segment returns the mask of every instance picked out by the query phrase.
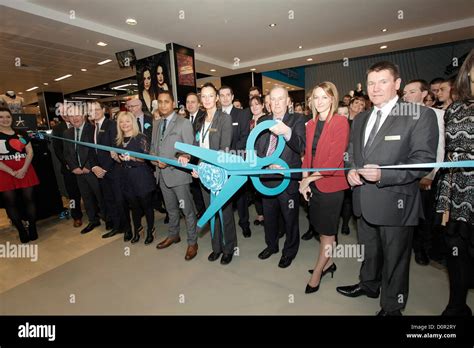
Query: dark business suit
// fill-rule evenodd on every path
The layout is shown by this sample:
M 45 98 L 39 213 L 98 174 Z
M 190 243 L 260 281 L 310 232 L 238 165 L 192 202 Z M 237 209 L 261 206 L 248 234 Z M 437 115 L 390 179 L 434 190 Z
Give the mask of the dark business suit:
M 109 151 L 96 150 L 96 160 L 93 164 L 93 166 L 98 166 L 107 171 L 103 178 L 99 179 L 99 183 L 104 201 L 105 209 L 105 214 L 107 222 L 112 224 L 113 229 L 119 229 L 124 227 L 126 221 L 123 209 L 124 200 L 120 188 L 120 181 L 116 165 L 116 161 L 113 160 Z M 115 121 L 105 118 L 98 132 L 94 129 L 96 133 L 96 143 L 102 145 L 116 147 L 117 126 Z
M 361 176 L 364 184 L 353 188 L 353 205 L 354 213 L 358 218 L 358 231 L 359 243 L 365 247 L 365 257 L 360 270 L 360 288 L 376 294 L 382 286 L 381 307 L 386 313 L 400 310 L 405 307 L 408 295 L 409 265 L 413 232 L 413 226 L 417 226 L 423 213 L 419 189 L 419 180 L 428 173 L 429 169 L 410 170 L 404 169 L 386 169 L 381 171 L 381 178 L 378 183 L 368 182 Z M 365 149 L 365 138 L 366 126 L 373 109 L 361 113 L 353 121 L 348 152 L 349 160 L 345 167 L 360 168 L 367 164 L 385 165 L 435 162 L 438 139 L 438 128 L 435 113 L 428 108 L 420 106 L 419 112 L 414 113 L 411 105 L 398 101 L 378 131 L 371 145 Z
M 153 125 L 153 118 L 146 114 L 144 114 L 143 117 L 143 124 L 141 124 L 141 129 L 139 126 L 139 128 L 140 133 L 144 133 L 147 138 L 148 143 L 151 144 L 152 139 Z
M 75 220 L 82 219 L 83 215 L 81 208 L 81 194 L 78 185 L 76 176 L 68 170 L 64 156 L 64 141 L 62 140 L 53 138 L 52 143 L 54 150 L 56 156 L 61 164 L 61 172 L 63 176 L 65 187 L 70 201 L 69 206 L 71 213 L 72 218 Z M 64 132 L 68 129 L 66 122 L 61 122 L 53 128 L 52 135 L 59 137 L 64 137 Z
M 278 216 L 282 215 L 284 221 L 286 236 L 285 244 L 283 248 L 282 255 L 292 259 L 296 256 L 299 246 L 299 181 L 302 177 L 301 173 L 292 173 L 289 185 L 282 193 L 277 196 L 263 196 L 262 201 L 265 220 L 264 228 L 265 232 L 265 241 L 269 250 L 276 253 L 279 249 L 279 239 L 278 235 L 279 227 L 279 221 Z M 286 143 L 280 158 L 286 162 L 290 168 L 301 168 L 302 163 L 301 158 L 304 152 L 306 139 L 304 119 L 298 114 L 290 114 L 287 112 L 281 121 L 291 128 L 292 132 L 291 138 Z M 260 135 L 256 142 L 255 148 L 259 157 L 266 157 L 270 141 L 270 131 L 266 131 Z M 281 176 L 277 175 L 263 175 L 262 182 L 269 187 L 275 187 L 279 185 L 281 181 Z M 273 120 L 273 116 L 266 115 L 259 118 L 258 123 L 268 120 Z
M 68 167 L 71 172 L 77 168 L 87 168 L 90 172 L 87 174 L 76 175 L 78 184 L 89 220 L 89 223 L 100 223 L 99 211 L 103 216 L 104 211 L 104 207 L 102 195 L 97 177 L 91 170 L 93 166 L 97 163 L 96 150 L 86 146 L 78 145 L 76 150 L 76 143 L 64 142 L 64 157 Z M 83 142 L 94 143 L 94 126 L 85 121 L 80 140 Z M 75 128 L 72 127 L 64 132 L 64 137 L 75 141 Z
M 236 154 L 242 156 L 246 148 L 246 144 L 250 131 L 250 119 L 244 110 L 232 107 L 230 114 L 232 121 L 233 134 L 232 138 L 231 149 Z M 249 222 L 249 215 L 247 191 L 247 185 L 243 185 L 233 198 L 233 200 L 236 204 L 239 217 L 239 226 L 243 229 L 248 229 L 250 225 Z
M 224 236 L 222 235 L 219 214 L 216 214 L 216 219 L 214 237 L 212 240 L 212 248 L 214 253 L 233 254 L 234 249 L 237 245 L 237 241 L 235 225 L 233 211 L 231 202 L 227 202 L 222 209 L 224 232 Z M 232 140 L 232 121 L 230 116 L 217 108 L 209 131 L 209 148 L 218 151 L 229 151 Z M 202 185 L 202 194 L 207 208 L 210 203 L 210 191 Z M 199 146 L 199 138 L 202 130 L 197 130 L 198 132 L 194 140 L 194 145 Z M 225 245 L 223 242 L 223 237 L 225 237 Z

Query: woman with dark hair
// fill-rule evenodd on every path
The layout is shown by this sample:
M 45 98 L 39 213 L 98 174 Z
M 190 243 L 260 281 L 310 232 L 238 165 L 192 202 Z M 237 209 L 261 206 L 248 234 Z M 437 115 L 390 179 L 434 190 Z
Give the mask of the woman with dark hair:
M 474 270 L 474 170 L 470 168 L 454 168 L 441 171 L 438 189 L 438 198 L 435 211 L 440 214 L 441 225 L 446 227 L 444 237 L 449 252 L 447 256 L 447 264 L 450 287 L 449 302 L 442 315 L 469 316 L 473 314 L 466 302 L 469 288 L 473 286 Z M 454 86 L 457 92 L 458 100 L 452 103 L 447 109 L 444 117 L 445 123 L 445 162 L 454 162 L 466 160 L 474 160 L 474 91 L 474 48 L 466 58 L 460 70 Z
M 437 101 L 435 94 L 430 90 L 427 90 L 428 94 L 426 96 L 423 100 L 424 105 L 427 107 L 434 107 Z
M 33 156 L 33 149 L 26 135 L 22 135 L 12 129 L 12 115 L 9 109 L 0 106 L 0 193 L 5 203 L 8 216 L 19 233 L 20 240 L 23 244 L 38 239 L 36 227 L 36 209 L 33 194 L 33 186 L 39 185 L 39 180 L 31 163 Z M 25 209 L 25 215 L 29 224 L 27 232 L 22 221 L 23 214 L 21 210 L 22 205 Z M 23 199 L 23 205 L 17 198 L 17 192 L 20 193 Z
M 154 87 L 152 83 L 152 73 L 150 68 L 144 66 L 141 76 L 139 80 L 139 89 L 143 91 L 140 94 L 140 98 L 143 102 L 146 109 L 145 111 L 152 112 L 152 104 L 156 97 L 156 93 Z
M 155 230 L 154 225 L 154 211 L 152 201 L 153 192 L 156 186 L 154 176 L 151 167 L 144 160 L 127 155 L 121 155 L 114 154 L 112 157 L 120 163 L 119 174 L 121 187 L 125 198 L 132 212 L 132 217 L 134 228 L 134 235 L 132 239 L 129 226 L 124 237 L 125 242 L 131 239 L 132 244 L 138 242 L 140 238 L 140 233 L 142 229 L 141 222 L 143 211 L 147 222 L 147 230 L 145 244 L 147 245 L 153 242 L 154 238 L 153 234 Z M 120 112 L 117 117 L 117 139 L 116 143 L 118 148 L 141 153 L 149 153 L 150 146 L 145 135 L 139 132 L 137 120 L 131 112 Z
M 205 83 L 201 90 L 201 103 L 206 111 L 197 117 L 195 127 L 197 131 L 195 138 L 194 145 L 204 148 L 219 151 L 228 151 L 230 147 L 233 133 L 231 116 L 217 108 L 218 94 L 217 90 L 212 83 Z M 237 245 L 237 241 L 233 210 L 231 200 L 224 205 L 222 209 L 223 222 L 221 221 L 218 213 L 216 217 L 215 229 L 212 241 L 212 252 L 207 259 L 210 261 L 215 261 L 222 255 L 220 263 L 226 265 L 232 261 L 234 249 Z M 206 208 L 210 205 L 210 191 L 201 184 L 202 192 Z M 198 174 L 194 169 L 192 173 L 194 178 L 198 178 Z M 223 230 L 220 229 L 222 224 Z
M 168 83 L 169 81 L 166 67 L 162 64 L 158 64 L 155 69 L 156 75 L 156 89 L 158 93 L 158 94 L 162 91 L 168 91 L 169 89 Z
M 305 172 L 299 189 L 305 200 L 309 201 L 309 212 L 311 224 L 320 235 L 319 257 L 314 269 L 309 271 L 312 275 L 310 280 L 306 287 L 305 293 L 312 293 L 318 291 L 322 277 L 328 273 L 332 275 L 336 270 L 336 266 L 331 258 L 332 252 L 335 245 L 340 215 L 344 197 L 344 190 L 349 187 L 343 171 L 324 171 L 311 173 Z M 302 168 L 344 168 L 344 156 L 349 140 L 349 125 L 346 117 L 336 114 L 339 97 L 335 85 L 330 82 L 324 82 L 315 86 L 312 91 L 312 104 L 314 118 L 307 123 L 306 130 L 306 148 Z

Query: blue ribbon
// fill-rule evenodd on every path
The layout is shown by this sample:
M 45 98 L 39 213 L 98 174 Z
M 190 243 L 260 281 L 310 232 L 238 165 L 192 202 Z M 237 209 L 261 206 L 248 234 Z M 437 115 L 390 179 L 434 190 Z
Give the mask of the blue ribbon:
M 335 171 L 345 171 L 358 168 L 294 168 L 290 169 L 286 162 L 279 158 L 285 146 L 284 136 L 278 136 L 278 144 L 273 154 L 264 158 L 258 157 L 255 153 L 255 141 L 259 135 L 277 123 L 270 119 L 257 125 L 250 134 L 247 140 L 246 148 L 247 154 L 245 159 L 240 156 L 221 151 L 217 151 L 177 142 L 174 147 L 178 150 L 201 159 L 200 165 L 194 165 L 189 163 L 185 166 L 181 165 L 178 161 L 162 157 L 97 144 L 82 142 L 46 134 L 46 136 L 101 150 L 114 152 L 152 161 L 158 161 L 187 170 L 196 170 L 203 185 L 211 191 L 211 197 L 209 206 L 197 223 L 198 227 L 202 227 L 211 220 L 211 235 L 214 236 L 215 215 L 219 212 L 222 233 L 224 234 L 222 213 L 221 209 L 246 182 L 249 176 L 257 191 L 265 195 L 278 195 L 286 189 L 291 179 L 291 173 Z M 418 163 L 414 164 L 384 165 L 380 166 L 380 169 L 404 169 L 427 168 L 474 168 L 474 160 L 464 160 L 466 161 L 448 162 Z M 273 188 L 266 187 L 259 178 L 264 174 L 281 174 L 283 178 L 281 183 Z M 285 169 L 262 169 L 272 164 L 279 165 Z

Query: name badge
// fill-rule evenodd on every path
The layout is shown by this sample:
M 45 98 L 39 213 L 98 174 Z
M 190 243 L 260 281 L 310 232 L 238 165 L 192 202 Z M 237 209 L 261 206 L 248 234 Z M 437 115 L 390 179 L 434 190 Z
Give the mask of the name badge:
M 234 126 L 238 126 L 238 123 L 236 122 L 231 124 Z
M 392 141 L 399 140 L 401 139 L 400 135 L 392 135 L 388 136 L 385 136 L 384 140 L 387 141 Z
M 217 132 L 217 129 L 215 128 L 211 128 L 210 127 L 209 132 Z

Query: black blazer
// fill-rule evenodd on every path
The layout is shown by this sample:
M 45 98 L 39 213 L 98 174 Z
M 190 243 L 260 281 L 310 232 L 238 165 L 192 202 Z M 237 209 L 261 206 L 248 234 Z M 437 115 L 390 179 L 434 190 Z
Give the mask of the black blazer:
M 61 171 L 63 174 L 69 172 L 66 166 L 66 162 L 64 156 L 64 141 L 62 140 L 53 138 L 52 141 L 52 145 L 56 156 L 61 164 Z M 55 136 L 60 137 L 64 137 L 64 132 L 68 129 L 67 126 L 66 122 L 62 121 L 61 122 L 54 127 L 53 126 L 52 135 Z
M 282 159 L 288 164 L 290 168 L 301 168 L 302 164 L 301 158 L 305 150 L 306 136 L 305 123 L 303 117 L 299 114 L 290 114 L 287 112 L 282 120 L 292 130 L 292 134 L 290 140 L 286 142 L 284 149 L 280 157 Z M 264 131 L 257 139 L 255 146 L 255 148 L 259 157 L 266 157 L 269 145 L 271 131 Z M 277 186 L 281 181 L 281 176 L 264 175 L 266 186 L 271 187 Z M 258 121 L 258 123 L 268 120 L 273 120 L 273 115 L 264 115 Z M 303 174 L 299 173 L 294 173 L 290 176 L 296 180 L 300 180 Z M 267 180 L 270 178 L 277 178 L 277 180 Z
M 405 103 L 399 100 L 377 133 L 372 144 L 368 149 L 364 150 L 365 131 L 367 122 L 374 108 L 361 113 L 354 119 L 352 125 L 346 167 L 353 168 L 360 168 L 367 164 L 387 165 L 435 162 L 438 139 L 438 128 L 436 114 L 429 108 L 413 104 Z M 418 181 L 432 169 L 426 169 L 409 170 L 403 169 L 398 170 L 392 169 L 382 170 L 381 179 L 378 183 L 367 182 L 361 177 L 364 184 L 353 188 L 353 209 L 356 216 L 363 216 L 370 224 L 390 226 L 416 226 L 423 215 Z
M 249 135 L 250 131 L 250 119 L 244 110 L 232 107 L 230 114 L 232 121 L 233 134 L 231 146 L 231 150 L 245 150 L 246 146 L 247 139 Z
M 114 147 L 116 147 L 117 128 L 116 121 L 105 118 L 100 128 L 97 140 L 97 144 Z M 112 159 L 109 151 L 97 150 L 97 157 L 98 165 L 104 169 L 109 172 L 114 168 L 116 162 Z
M 75 143 L 65 141 L 64 144 L 64 155 L 65 161 L 69 171 L 71 171 L 77 168 L 86 168 L 90 170 L 94 166 L 98 164 L 95 148 L 79 145 L 77 145 L 77 153 L 81 163 L 80 167 L 78 161 L 76 154 Z M 84 142 L 94 143 L 94 128 L 91 124 L 86 121 L 81 135 L 81 141 Z M 75 128 L 71 127 L 64 132 L 64 138 L 75 140 Z

